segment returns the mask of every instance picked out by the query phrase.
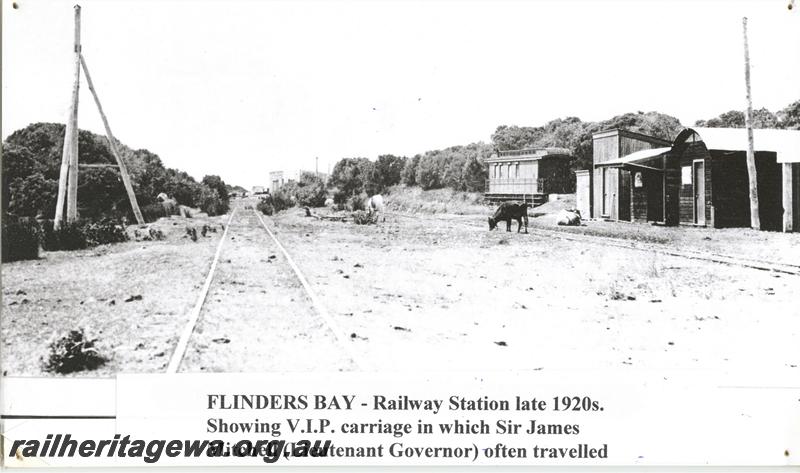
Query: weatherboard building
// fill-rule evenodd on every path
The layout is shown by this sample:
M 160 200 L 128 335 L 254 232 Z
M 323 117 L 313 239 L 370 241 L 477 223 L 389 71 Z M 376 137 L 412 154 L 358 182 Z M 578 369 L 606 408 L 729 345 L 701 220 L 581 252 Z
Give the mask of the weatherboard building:
M 594 218 L 624 221 L 652 222 L 667 225 L 691 225 L 718 228 L 750 226 L 749 180 L 746 162 L 747 134 L 745 129 L 692 127 L 684 129 L 672 142 L 620 130 L 605 131 L 594 135 L 594 160 L 592 172 L 577 172 L 577 204 Z M 755 129 L 754 142 L 760 221 L 763 230 L 796 231 L 800 220 L 800 130 Z M 640 145 L 626 148 L 621 144 L 623 139 L 635 139 Z

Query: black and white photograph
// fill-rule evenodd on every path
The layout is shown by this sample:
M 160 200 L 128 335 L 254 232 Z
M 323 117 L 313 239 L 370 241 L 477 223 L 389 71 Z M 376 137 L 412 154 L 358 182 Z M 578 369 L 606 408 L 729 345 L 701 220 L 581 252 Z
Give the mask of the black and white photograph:
M 31 403 L 22 409 L 9 400 L 37 398 L 48 415 L 112 419 L 118 376 L 137 375 L 208 384 L 204 409 L 225 405 L 223 376 L 308 375 L 340 387 L 351 374 L 426 376 L 440 387 L 466 373 L 512 374 L 526 383 L 586 383 L 582 409 L 602 411 L 603 401 L 587 401 L 599 379 L 603 392 L 624 394 L 618 379 L 658 394 L 706 379 L 722 396 L 734 391 L 783 413 L 730 408 L 730 420 L 770 429 L 777 443 L 706 460 L 715 464 L 800 465 L 800 11 L 794 0 L 736 1 L 290 1 L 2 0 L 2 293 L 0 389 L 5 426 L 43 416 Z M 615 432 L 606 450 L 578 447 L 576 455 L 590 464 L 703 464 L 703 453 L 648 455 L 641 432 Z M 458 412 L 495 410 L 492 395 L 475 392 Z M 537 442 L 520 464 L 568 456 Z M 620 400 L 613 416 L 648 419 L 647 411 L 626 412 Z M 499 458 L 475 441 L 484 466 Z M 654 413 L 655 419 L 681 415 L 679 406 Z M 3 460 L 26 457 L 4 444 Z M 723 428 L 721 423 L 692 418 L 697 427 Z M 630 440 L 639 453 L 614 456 Z M 749 426 L 744 437 L 767 438 Z M 391 405 L 369 397 L 375 410 Z M 600 427 L 582 431 L 602 438 Z M 424 421 L 409 411 L 408 422 Z

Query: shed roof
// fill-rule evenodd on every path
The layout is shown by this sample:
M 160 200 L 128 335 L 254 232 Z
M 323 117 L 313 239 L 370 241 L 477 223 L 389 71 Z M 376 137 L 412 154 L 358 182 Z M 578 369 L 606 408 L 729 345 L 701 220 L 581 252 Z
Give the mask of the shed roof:
M 643 163 L 659 157 L 671 150 L 671 147 L 662 147 L 660 148 L 645 149 L 630 154 L 623 157 L 607 161 L 601 163 L 597 163 L 597 166 L 624 167 L 626 166 L 662 170 L 659 168 L 644 165 Z
M 800 162 L 800 130 L 758 129 L 753 129 L 754 151 L 775 152 L 779 163 Z M 699 136 L 709 150 L 742 151 L 747 150 L 748 145 L 746 128 L 715 128 L 693 127 L 684 129 L 675 140 L 674 145 L 684 142 L 695 133 Z

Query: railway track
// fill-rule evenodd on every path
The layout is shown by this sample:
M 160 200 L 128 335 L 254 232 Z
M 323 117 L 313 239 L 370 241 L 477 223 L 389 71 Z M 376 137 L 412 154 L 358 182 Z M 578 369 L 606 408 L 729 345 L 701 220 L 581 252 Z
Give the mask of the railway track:
M 296 315 L 300 321 L 287 327 L 275 325 L 277 319 L 295 319 L 284 312 L 260 314 L 250 314 L 254 325 L 251 330 L 240 327 L 226 332 L 233 335 L 245 332 L 255 333 L 265 328 L 259 324 L 266 323 L 270 329 L 281 328 L 276 331 L 281 336 L 270 341 L 278 345 L 293 332 L 305 332 L 312 318 L 317 321 L 318 329 L 326 333 L 329 343 L 324 354 L 325 358 L 336 358 L 334 351 L 352 368 L 365 370 L 368 366 L 355 351 L 345 335 L 328 312 L 315 290 L 263 217 L 255 210 L 236 207 L 229 216 L 204 283 L 194 306 L 190 311 L 174 352 L 167 367 L 168 374 L 187 369 L 187 352 L 191 360 L 190 365 L 202 365 L 204 347 L 210 346 L 208 340 L 198 341 L 199 337 L 209 338 L 197 328 L 219 311 L 225 312 L 225 306 L 238 298 L 224 290 L 225 278 L 237 272 L 230 269 L 222 269 L 228 274 L 220 276 L 220 263 L 231 263 L 228 252 L 242 251 L 242 248 L 228 248 L 237 237 L 240 245 L 248 246 L 244 250 L 261 252 L 261 257 L 271 252 L 268 270 L 280 275 L 277 284 L 274 278 L 259 286 L 254 284 L 264 294 L 263 301 L 272 300 L 287 292 L 293 292 L 292 303 L 302 307 L 298 308 L 290 304 L 292 315 Z M 689 249 L 680 249 L 657 243 L 647 243 L 612 237 L 580 234 L 563 230 L 529 227 L 529 233 L 545 238 L 554 238 L 603 246 L 610 246 L 639 251 L 654 252 L 670 256 L 791 275 L 800 276 L 800 265 L 755 259 Z M 223 317 L 212 325 L 211 330 L 224 331 L 225 324 L 241 317 L 236 312 L 234 317 Z M 486 232 L 483 223 L 471 221 L 454 221 L 456 225 Z M 249 353 L 264 342 L 256 337 L 243 344 L 243 351 Z M 426 217 L 394 212 L 383 212 L 388 216 L 422 221 Z M 241 303 L 241 310 L 250 311 L 260 306 L 259 301 Z M 281 350 L 272 345 L 273 350 L 286 357 L 298 351 L 297 347 Z M 243 264 L 252 269 L 256 262 L 245 253 Z M 303 343 L 301 350 L 308 350 L 308 343 Z M 269 321 L 259 320 L 260 315 Z M 228 338 L 223 338 L 225 344 L 229 343 Z M 317 332 L 315 341 L 321 337 Z M 229 280 L 228 284 L 238 284 Z
M 331 369 L 365 369 L 365 364 L 328 312 L 308 280 L 262 217 L 254 210 L 235 207 L 229 216 L 206 277 L 195 304 L 190 311 L 166 371 L 173 374 L 182 371 L 259 371 L 264 369 L 294 371 L 317 366 L 309 351 L 320 350 L 319 365 Z M 301 358 L 296 353 L 305 353 Z
M 658 243 L 645 243 L 621 238 L 580 234 L 562 230 L 528 227 L 529 232 L 540 236 L 553 237 L 569 241 L 586 242 L 592 244 L 604 246 L 611 246 L 641 251 L 654 252 L 666 255 L 727 265 L 791 275 L 800 276 L 800 264 L 785 263 L 755 259 L 689 249 L 679 249 Z M 393 212 L 384 212 L 388 215 L 419 220 L 424 219 L 418 216 Z M 471 222 L 457 222 L 459 225 L 486 230 L 485 225 Z

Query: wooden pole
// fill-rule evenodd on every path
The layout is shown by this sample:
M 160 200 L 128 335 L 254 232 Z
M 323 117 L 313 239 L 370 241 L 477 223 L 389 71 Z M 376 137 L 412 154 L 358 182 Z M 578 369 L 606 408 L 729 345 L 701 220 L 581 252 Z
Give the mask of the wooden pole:
M 745 115 L 745 124 L 748 140 L 748 147 L 746 157 L 749 181 L 750 210 L 751 218 L 751 228 L 758 230 L 761 229 L 760 221 L 756 170 L 752 122 L 752 107 L 750 77 L 750 66 L 749 51 L 747 35 L 747 18 L 743 17 L 743 24 L 744 47 L 745 63 L 745 71 L 746 93 L 747 107 Z
M 72 148 L 70 158 L 68 183 L 67 192 L 67 203 L 66 216 L 67 222 L 74 222 L 78 217 L 77 208 L 78 172 L 79 152 L 79 139 L 78 112 L 80 72 L 80 56 L 81 52 L 80 31 L 80 13 L 81 9 L 79 5 L 75 5 L 75 75 L 76 79 L 73 91 L 73 103 L 71 120 L 72 126 L 72 137 L 71 144 Z
M 64 214 L 66 205 L 66 219 L 69 223 L 77 218 L 77 182 L 78 126 L 77 122 L 78 114 L 79 87 L 81 66 L 80 65 L 80 13 L 81 9 L 79 5 L 74 6 L 74 19 L 75 23 L 74 38 L 75 69 L 70 110 L 65 129 L 64 142 L 62 156 L 62 163 L 59 178 L 59 185 L 54 223 L 54 228 L 59 230 L 65 218 Z
M 94 86 L 84 57 L 80 54 L 80 64 L 82 65 L 84 73 L 86 77 L 88 87 L 92 94 L 105 128 L 107 141 L 118 165 L 121 177 L 130 202 L 135 217 L 139 225 L 143 225 L 145 222 L 139 207 L 126 167 L 118 150 L 115 139 L 110 128 L 107 118 L 103 110 Z
M 793 166 L 800 165 L 793 163 L 782 163 L 782 193 L 783 215 L 783 232 L 792 232 L 794 228 L 793 216 L 795 204 L 794 200 L 793 191 L 795 184 L 793 181 Z

